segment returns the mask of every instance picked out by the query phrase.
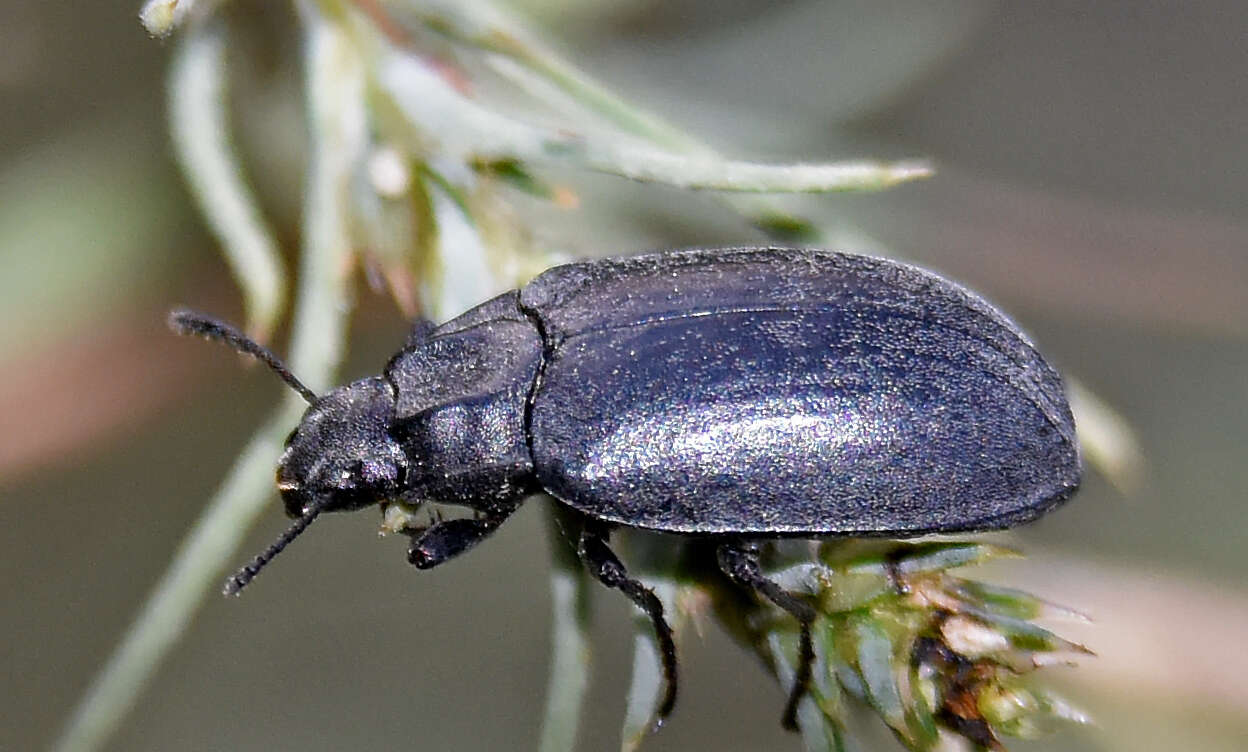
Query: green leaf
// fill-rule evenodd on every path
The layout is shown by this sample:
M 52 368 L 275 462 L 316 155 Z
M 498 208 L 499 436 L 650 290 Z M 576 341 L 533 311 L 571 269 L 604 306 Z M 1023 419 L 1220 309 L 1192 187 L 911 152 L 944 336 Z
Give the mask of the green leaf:
M 836 678 L 836 671 L 830 662 L 835 659 L 834 632 L 824 620 L 816 621 L 813 634 L 816 658 L 811 689 L 812 694 L 823 716 L 817 730 L 808 730 L 804 722 L 801 729 L 807 749 L 829 749 L 838 752 L 846 752 L 848 733 L 845 724 L 846 707 L 844 693 Z
M 978 706 L 984 717 L 997 733 L 1023 739 L 1036 739 L 1052 733 L 1065 723 L 1086 724 L 1090 722 L 1089 717 L 1059 696 L 1036 688 L 1026 687 L 1015 681 L 998 684 L 990 687 L 979 695 Z
M 906 699 L 906 722 L 913 748 L 928 749 L 936 745 L 939 738 L 939 729 L 934 714 L 935 691 L 931 681 L 921 676 L 920 667 L 913 663 L 909 666 Z
M 855 643 L 857 668 L 866 689 L 866 700 L 890 727 L 900 730 L 905 728 L 904 707 L 894 671 L 893 646 L 888 634 L 876 620 L 866 614 L 851 618 L 850 630 Z
M 911 545 L 903 552 L 893 557 L 897 570 L 901 575 L 913 575 L 944 571 L 965 566 L 981 564 L 990 560 L 1000 558 L 1021 558 L 1021 554 L 1005 547 L 975 542 L 934 542 Z
M 504 159 L 491 160 L 473 160 L 472 167 L 480 173 L 496 177 L 521 191 L 543 199 L 549 200 L 554 197 L 554 190 L 549 184 L 536 178 L 525 166 L 522 162 L 516 159 Z
M 1029 620 L 1039 618 L 1063 617 L 1087 621 L 1087 617 L 1073 610 L 1050 602 L 1018 589 L 958 578 L 948 578 L 945 584 L 944 590 L 968 605 L 999 616 Z
M 879 190 L 932 175 L 932 167 L 920 160 L 885 162 L 862 160 L 821 163 L 769 164 L 726 159 L 709 153 L 685 153 L 666 149 L 617 132 L 540 127 L 507 116 L 462 94 L 423 58 L 379 40 L 375 82 L 406 120 L 407 136 L 413 149 L 431 149 L 465 162 L 509 160 L 538 165 L 570 167 L 686 189 L 755 193 L 805 193 Z
M 1029 622 L 988 612 L 971 609 L 965 612 L 965 617 L 964 621 L 947 620 L 942 627 L 942 632 L 951 646 L 958 646 L 968 641 L 963 635 L 958 634 L 956 630 L 980 620 L 991 632 L 1000 636 L 1014 649 L 1035 652 L 1066 652 L 1092 654 L 1088 648 L 1060 637 L 1048 630 Z M 969 641 L 976 642 L 977 638 L 971 637 Z

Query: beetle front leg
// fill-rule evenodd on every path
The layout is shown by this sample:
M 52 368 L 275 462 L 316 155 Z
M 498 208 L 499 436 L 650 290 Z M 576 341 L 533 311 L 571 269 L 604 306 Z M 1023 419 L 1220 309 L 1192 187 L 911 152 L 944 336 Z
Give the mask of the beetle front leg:
M 672 629 L 665 619 L 663 605 L 654 592 L 639 581 L 629 576 L 625 567 L 608 546 L 608 532 L 604 526 L 588 521 L 580 536 L 578 547 L 578 554 L 584 564 L 599 581 L 608 587 L 620 590 L 648 615 L 653 624 L 662 662 L 666 691 L 657 711 L 657 723 L 661 724 L 673 709 L 677 694 L 677 658 Z
M 445 562 L 463 553 L 494 532 L 515 508 L 500 512 L 495 512 L 478 519 L 456 519 L 438 522 L 422 530 L 414 532 L 408 554 L 408 561 L 419 569 L 429 569 Z
M 734 542 L 721 544 L 718 548 L 717 556 L 720 569 L 735 583 L 753 589 L 796 618 L 800 624 L 799 658 L 795 671 L 794 685 L 791 689 L 782 720 L 784 727 L 791 730 L 797 730 L 797 707 L 808 690 L 813 671 L 814 653 L 810 627 L 816 616 L 816 610 L 798 596 L 785 590 L 762 574 L 759 562 L 759 545 L 753 542 Z

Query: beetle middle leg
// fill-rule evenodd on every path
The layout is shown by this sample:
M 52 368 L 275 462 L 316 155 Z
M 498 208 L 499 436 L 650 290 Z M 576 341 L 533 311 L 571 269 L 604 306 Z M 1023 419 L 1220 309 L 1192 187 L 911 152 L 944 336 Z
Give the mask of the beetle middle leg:
M 808 690 L 812 675 L 814 658 L 811 625 L 816 617 L 816 610 L 798 596 L 782 588 L 776 583 L 763 575 L 759 563 L 759 545 L 755 542 L 736 541 L 722 544 L 717 549 L 717 557 L 720 568 L 735 583 L 753 589 L 796 618 L 800 624 L 799 653 L 794 682 L 786 704 L 782 721 L 785 728 L 797 731 L 797 711 L 799 703 Z
M 677 694 L 677 658 L 672 630 L 665 618 L 663 605 L 654 592 L 639 581 L 629 576 L 625 567 L 608 546 L 608 530 L 603 526 L 588 520 L 579 538 L 578 555 L 590 572 L 602 583 L 608 587 L 620 590 L 648 615 L 654 626 L 663 668 L 666 691 L 657 711 L 657 720 L 660 724 L 673 710 Z

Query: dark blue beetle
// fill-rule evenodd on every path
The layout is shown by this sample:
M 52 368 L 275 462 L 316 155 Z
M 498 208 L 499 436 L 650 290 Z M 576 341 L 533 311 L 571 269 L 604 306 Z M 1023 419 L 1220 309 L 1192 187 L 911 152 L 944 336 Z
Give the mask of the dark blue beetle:
M 802 629 L 800 668 L 784 714 L 790 728 L 811 674 L 813 606 L 764 577 L 759 566 L 759 542 L 780 537 L 897 536 L 1004 528 L 1032 520 L 1071 496 L 1080 481 L 1080 459 L 1073 421 L 1060 378 L 1015 324 L 981 298 L 929 272 L 893 261 L 814 250 L 744 248 L 674 252 L 576 263 L 550 269 L 519 290 L 505 293 L 436 328 L 424 328 L 378 375 L 315 396 L 270 353 L 222 323 L 183 311 L 171 317 L 176 329 L 216 337 L 267 362 L 311 403 L 280 460 L 277 483 L 294 526 L 229 582 L 226 591 L 235 592 L 320 513 L 401 501 L 411 506 L 428 500 L 469 507 L 475 515 L 411 530 L 410 562 L 423 570 L 448 561 L 487 537 L 530 495 L 544 491 L 583 517 L 578 552 L 586 566 L 605 585 L 621 590 L 651 617 L 657 632 L 668 686 L 658 717 L 672 709 L 677 687 L 675 647 L 659 600 L 627 571 L 608 546 L 609 530 L 618 526 L 714 539 L 721 568 L 734 583 L 753 589 L 798 619 Z

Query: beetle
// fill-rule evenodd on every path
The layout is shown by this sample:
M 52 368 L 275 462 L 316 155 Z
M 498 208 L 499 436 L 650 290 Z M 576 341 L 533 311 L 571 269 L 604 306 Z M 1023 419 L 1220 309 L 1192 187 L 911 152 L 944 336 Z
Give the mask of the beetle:
M 489 536 L 530 496 L 544 491 L 584 522 L 576 545 L 579 558 L 598 581 L 627 595 L 653 622 L 663 664 L 666 690 L 656 713 L 660 721 L 672 711 L 677 693 L 677 658 L 660 599 L 627 571 L 608 543 L 612 528 L 634 528 L 711 540 L 722 573 L 792 615 L 800 623 L 799 662 L 782 721 L 795 729 L 797 707 L 811 679 L 813 605 L 765 576 L 759 565 L 760 545 L 769 539 L 841 536 L 908 536 L 1005 528 L 1031 521 L 1070 497 L 1080 483 L 1081 465 L 1073 418 L 1060 377 L 1016 324 L 977 295 L 930 272 L 890 260 L 811 249 L 731 248 L 657 253 L 563 264 L 438 326 L 421 325 L 381 372 L 316 396 L 273 353 L 220 321 L 182 310 L 170 315 L 174 330 L 220 340 L 265 362 L 310 404 L 279 460 L 277 482 L 292 527 L 226 583 L 226 593 L 236 593 L 322 512 L 435 502 L 468 508 L 473 516 L 408 526 L 410 563 L 425 570 L 453 559 Z

